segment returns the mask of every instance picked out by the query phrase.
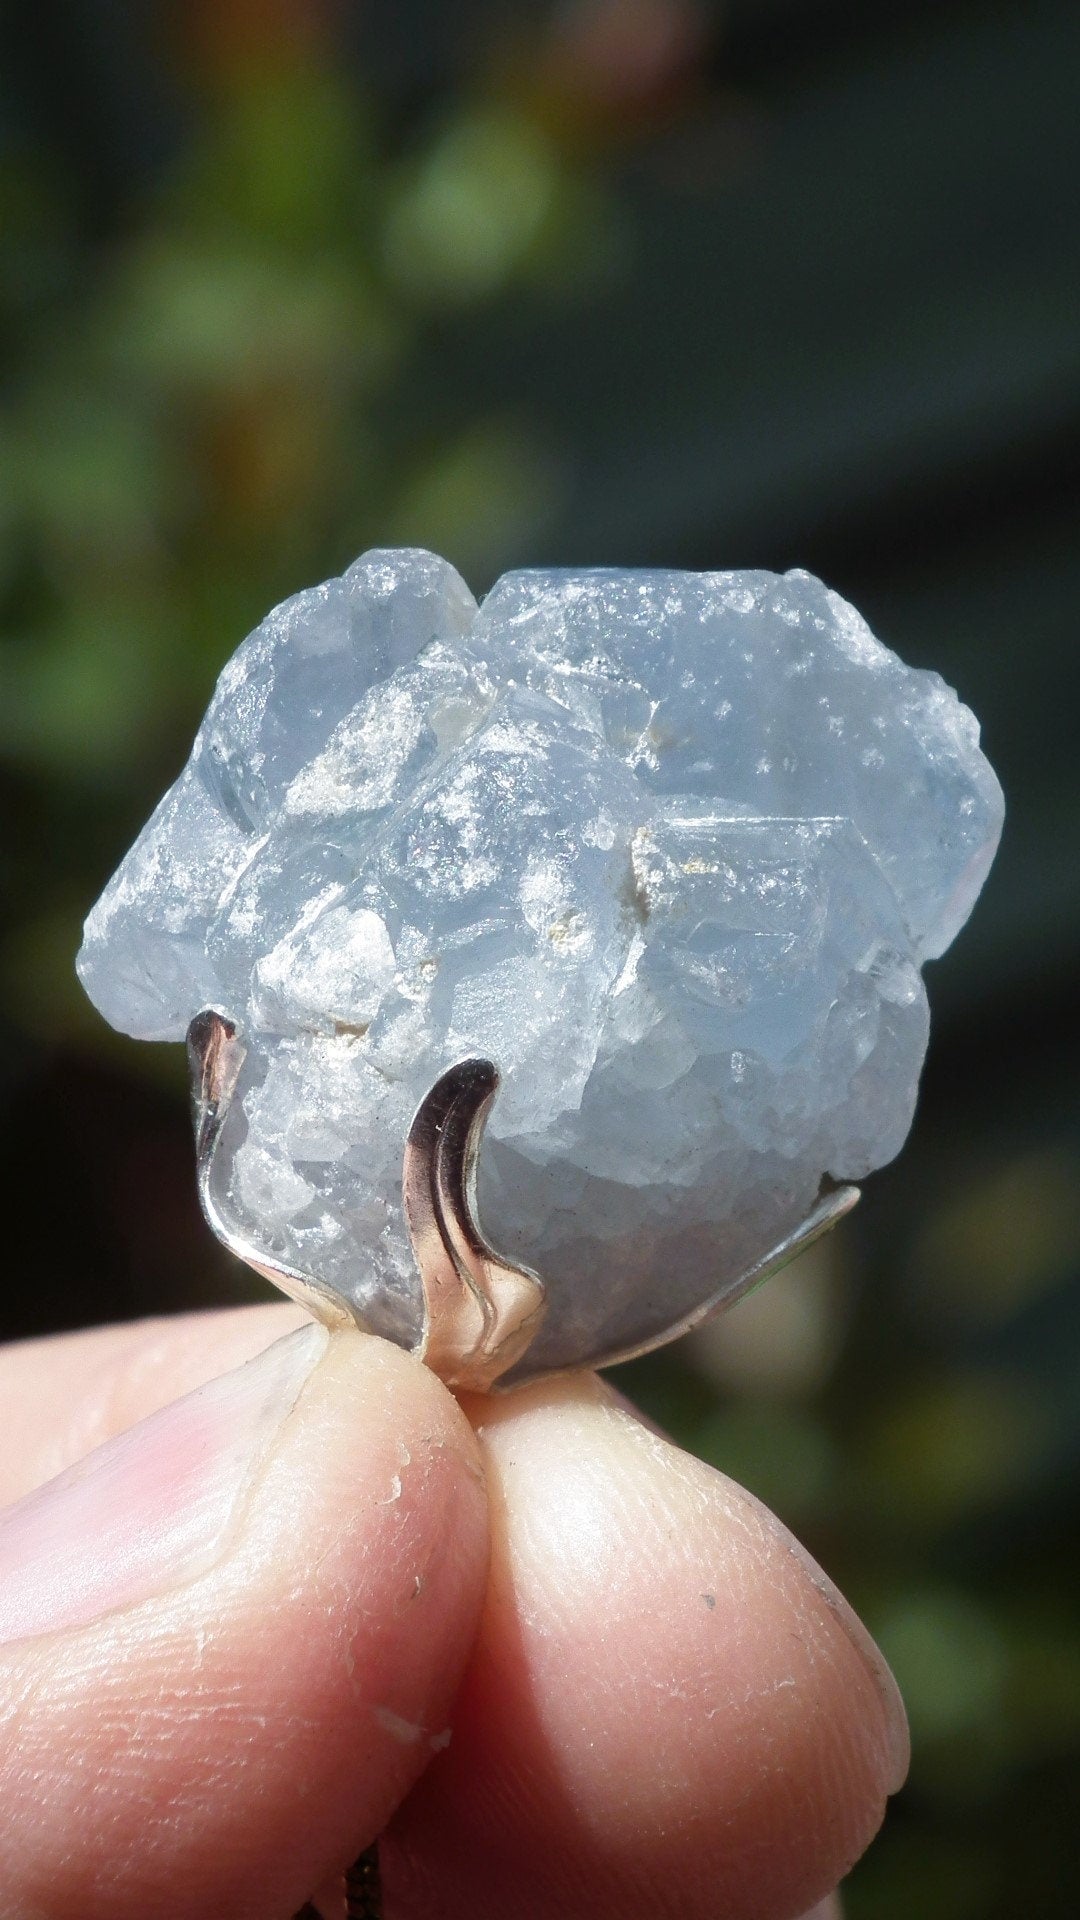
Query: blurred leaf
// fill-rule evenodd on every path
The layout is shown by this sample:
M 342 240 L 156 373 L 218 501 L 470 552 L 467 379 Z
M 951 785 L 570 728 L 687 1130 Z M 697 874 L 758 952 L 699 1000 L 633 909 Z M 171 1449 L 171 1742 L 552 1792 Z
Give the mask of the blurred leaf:
M 88 597 L 59 620 L 49 632 L 6 643 L 0 651 L 0 752 L 11 761 L 32 767 L 44 777 L 65 783 L 91 781 L 99 788 L 123 784 L 153 746 L 172 695 L 172 668 L 178 664 L 169 644 L 172 625 L 167 605 L 130 599 L 93 601 Z
M 863 1460 L 881 1484 L 876 1500 L 884 1499 L 908 1523 L 927 1531 L 954 1524 L 963 1516 L 986 1511 L 1012 1498 L 1028 1481 L 1044 1457 L 1055 1427 L 1051 1410 L 1034 1384 L 1017 1375 L 974 1370 L 919 1382 L 906 1381 L 894 1391 L 873 1422 L 864 1442 Z
M 454 121 L 423 156 L 406 171 L 387 211 L 384 258 L 389 276 L 406 292 L 432 302 L 472 303 L 504 287 L 529 258 L 556 213 L 560 196 L 559 163 L 555 152 L 537 128 L 520 118 L 488 110 Z
M 834 1506 L 840 1466 L 834 1441 L 818 1419 L 767 1399 L 732 1405 L 706 1418 L 693 1432 L 693 1447 L 703 1458 L 745 1486 L 792 1524 L 803 1524 Z
M 113 289 L 103 324 L 109 357 L 117 370 L 166 392 L 236 393 L 288 378 L 318 383 L 333 368 L 355 385 L 370 386 L 383 376 L 391 361 L 397 338 L 363 273 L 333 257 L 307 261 L 298 273 L 271 251 L 156 233 L 130 249 Z
M 116 572 L 158 541 L 166 514 L 175 501 L 179 483 L 176 471 L 152 425 L 121 397 L 88 387 L 85 382 L 66 387 L 54 372 L 51 382 L 26 395 L 18 412 L 14 479 L 23 512 L 42 537 L 51 558 L 96 571 Z
M 1009 1666 L 1006 1643 L 994 1618 L 968 1595 L 956 1590 L 919 1588 L 898 1596 L 884 1618 L 874 1623 L 876 1635 L 904 1695 L 916 1747 L 975 1730 L 992 1731 L 1002 1714 Z
M 921 1311 L 944 1309 L 964 1323 L 992 1326 L 1005 1324 L 1030 1303 L 1074 1273 L 1080 1260 L 1080 1165 L 1061 1143 L 1030 1152 L 1006 1165 L 991 1166 L 931 1212 L 911 1251 L 912 1282 Z
M 218 227 L 249 245 L 260 237 L 274 246 L 308 256 L 324 242 L 336 247 L 369 202 L 377 177 L 377 160 L 371 146 L 368 117 L 361 95 L 332 70 L 307 61 L 238 68 L 228 89 L 220 93 L 203 143 L 190 150 L 171 191 L 170 212 L 182 221 L 209 228 Z

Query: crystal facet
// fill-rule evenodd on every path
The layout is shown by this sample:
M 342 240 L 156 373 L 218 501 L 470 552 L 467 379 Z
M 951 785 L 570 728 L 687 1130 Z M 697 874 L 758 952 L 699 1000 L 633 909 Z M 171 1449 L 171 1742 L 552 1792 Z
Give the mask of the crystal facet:
M 423 1307 L 401 1208 L 402 1149 L 415 1108 L 442 1071 L 469 1053 L 494 1058 L 504 1075 L 479 1166 L 480 1214 L 491 1242 L 544 1275 L 550 1310 L 520 1371 L 575 1364 L 650 1341 L 712 1297 L 811 1214 L 824 1182 L 857 1180 L 900 1150 L 911 1120 L 929 1018 L 919 966 L 947 947 L 973 906 L 1000 836 L 1004 802 L 971 714 L 936 674 L 905 668 L 849 605 L 807 573 L 556 571 L 506 574 L 480 608 L 447 562 L 409 550 L 366 554 L 339 579 L 297 595 L 269 615 L 226 665 L 187 764 L 88 917 L 78 970 L 93 1001 L 114 1025 L 139 1037 L 181 1040 L 193 1015 L 209 1006 L 234 1021 L 249 1050 L 222 1139 L 219 1205 L 257 1245 L 340 1289 L 374 1330 L 416 1345 Z

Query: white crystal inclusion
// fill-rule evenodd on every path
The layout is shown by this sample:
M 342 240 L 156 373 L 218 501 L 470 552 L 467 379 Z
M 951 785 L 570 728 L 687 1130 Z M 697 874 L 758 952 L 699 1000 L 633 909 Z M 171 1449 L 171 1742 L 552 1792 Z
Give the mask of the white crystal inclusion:
M 943 952 L 969 914 L 999 841 L 1004 802 L 971 714 L 936 674 L 910 669 L 876 640 L 855 610 L 806 573 L 553 571 L 506 574 L 479 608 L 455 570 L 428 552 L 370 552 L 342 576 L 278 606 L 229 660 L 186 765 L 90 914 L 77 966 L 90 997 L 112 1024 L 138 1037 L 181 1040 L 194 1013 L 211 1006 L 234 1019 L 250 1050 L 223 1144 L 221 1202 L 248 1240 L 339 1287 L 374 1329 L 414 1344 L 423 1306 L 400 1209 L 401 1152 L 413 1111 L 441 1070 L 470 1052 L 494 1058 L 504 1075 L 480 1159 L 480 1219 L 495 1245 L 543 1274 L 551 1303 L 528 1366 L 558 1366 L 649 1340 L 712 1296 L 806 1217 L 825 1180 L 858 1180 L 897 1153 L 909 1129 L 928 1032 L 921 963 Z

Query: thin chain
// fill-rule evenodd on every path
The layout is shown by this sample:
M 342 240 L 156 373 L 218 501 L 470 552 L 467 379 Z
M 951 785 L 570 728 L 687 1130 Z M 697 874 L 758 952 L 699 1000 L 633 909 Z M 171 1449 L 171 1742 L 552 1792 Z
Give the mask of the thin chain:
M 346 1920 L 382 1920 L 382 1906 L 381 1883 L 377 1844 L 372 1844 L 345 1875 Z
M 382 1897 L 377 1844 L 373 1843 L 347 1872 L 341 1884 L 345 1920 L 382 1920 Z M 325 1920 L 325 1916 L 309 1901 L 295 1916 L 293 1920 Z M 336 1920 L 341 1908 L 334 1914 Z

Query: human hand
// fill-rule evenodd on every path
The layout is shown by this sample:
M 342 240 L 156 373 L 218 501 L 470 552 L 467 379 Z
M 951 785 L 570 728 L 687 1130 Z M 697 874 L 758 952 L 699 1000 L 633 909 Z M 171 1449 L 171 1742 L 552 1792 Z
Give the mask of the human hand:
M 285 1920 L 379 1833 L 387 1920 L 608 1920 L 644 1913 L 688 1920 L 789 1920 L 824 1900 L 814 1920 L 836 1912 L 827 1896 L 868 1842 L 906 1768 L 906 1727 L 896 1688 L 861 1626 L 790 1536 L 745 1492 L 650 1431 L 595 1376 L 575 1376 L 461 1408 L 428 1370 L 383 1341 L 298 1328 L 298 1312 L 286 1305 L 201 1315 L 27 1343 L 0 1352 L 0 1500 L 20 1502 L 0 1516 L 0 1896 L 4 1920 Z

